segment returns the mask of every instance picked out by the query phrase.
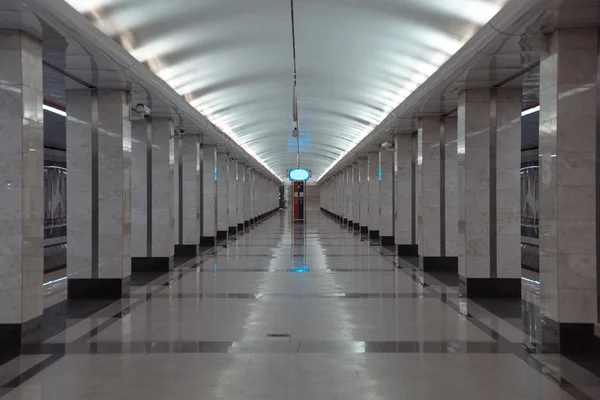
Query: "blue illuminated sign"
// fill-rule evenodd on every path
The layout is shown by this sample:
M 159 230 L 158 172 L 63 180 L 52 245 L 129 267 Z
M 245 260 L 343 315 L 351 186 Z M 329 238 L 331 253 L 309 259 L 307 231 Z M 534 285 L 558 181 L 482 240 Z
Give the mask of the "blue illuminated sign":
M 289 177 L 291 181 L 307 181 L 309 178 L 309 174 L 310 176 L 309 170 L 301 169 L 292 169 L 294 170 L 290 170 Z
M 310 272 L 310 269 L 307 267 L 291 267 L 290 270 L 291 272 L 298 273 L 306 273 Z
M 382 178 L 382 171 L 380 168 L 378 171 L 378 180 L 381 180 Z
M 218 175 L 218 171 L 216 167 L 214 170 L 214 180 L 217 181 Z

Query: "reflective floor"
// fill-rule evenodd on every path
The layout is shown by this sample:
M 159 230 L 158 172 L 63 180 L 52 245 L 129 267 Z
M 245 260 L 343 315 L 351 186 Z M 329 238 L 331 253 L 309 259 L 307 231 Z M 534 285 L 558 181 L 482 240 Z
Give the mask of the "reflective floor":
M 600 399 L 600 378 L 582 367 L 587 360 L 568 359 L 555 354 L 536 354 L 539 320 L 538 287 L 534 276 L 523 280 L 523 301 L 470 302 L 458 296 L 457 276 L 424 274 L 415 267 L 417 260 L 402 259 L 347 230 L 320 212 L 310 211 L 306 225 L 291 225 L 283 211 L 249 232 L 200 257 L 183 262 L 172 273 L 133 275 L 131 297 L 117 301 L 63 301 L 64 281 L 47 278 L 47 308 L 44 316 L 43 345 L 0 367 L 0 396 L 4 399 L 262 399 L 343 400 L 364 399 Z

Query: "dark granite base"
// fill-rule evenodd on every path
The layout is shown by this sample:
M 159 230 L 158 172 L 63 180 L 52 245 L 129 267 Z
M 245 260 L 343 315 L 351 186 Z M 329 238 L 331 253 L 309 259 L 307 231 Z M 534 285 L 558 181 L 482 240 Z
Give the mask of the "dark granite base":
M 233 226 L 233 227 L 230 226 L 228 230 L 228 233 L 231 237 L 231 235 L 235 235 L 237 232 L 237 226 Z
M 346 218 L 342 218 L 342 223 L 343 225 L 347 225 L 348 221 L 348 219 Z
M 175 250 L 174 256 L 177 257 L 195 257 L 198 253 L 198 245 L 175 245 L 174 252 Z
M 399 256 L 403 256 L 418 257 L 418 245 L 408 244 L 399 244 L 401 245 L 397 245 L 397 251 Z
M 226 240 L 228 237 L 228 231 L 217 231 L 217 241 Z
M 380 244 L 383 246 L 392 246 L 395 244 L 394 240 L 394 236 L 380 236 Z
M 468 278 L 460 277 L 460 293 L 464 296 L 470 298 L 521 298 L 521 278 Z
M 360 231 L 360 227 L 359 223 L 354 223 L 353 225 L 353 229 L 356 231 Z
M 354 225 L 353 220 L 348 220 L 347 224 L 349 228 L 353 228 Z
M 24 345 L 30 346 L 40 344 L 41 340 L 42 323 L 43 317 L 39 316 L 31 320 L 22 323 L 0 324 L 0 365 L 12 358 L 21 354 L 21 350 Z
M 369 232 L 369 239 L 378 239 L 379 237 L 379 231 L 377 230 L 372 230 L 370 231 Z
M 594 323 L 559 323 L 547 317 L 542 317 L 541 331 L 542 335 L 542 342 L 541 344 L 543 353 L 558 353 L 566 355 L 585 355 L 589 356 L 593 355 L 597 356 L 600 355 L 600 339 L 594 333 Z
M 360 233 L 363 234 L 368 234 L 368 227 L 366 226 L 360 226 Z
M 81 279 L 68 279 L 67 284 L 67 297 L 70 299 L 119 299 L 128 296 L 130 292 L 130 277 L 120 279 L 118 278 Z
M 203 247 L 210 247 L 215 245 L 215 237 L 211 236 L 210 237 L 206 236 L 201 238 L 199 245 Z
M 167 272 L 173 269 L 173 257 L 131 257 L 131 269 L 132 273 L 137 272 L 151 272 L 156 271 Z
M 243 233 L 244 228 L 244 224 L 242 223 L 241 223 L 237 225 L 237 228 L 238 232 Z
M 449 272 L 458 273 L 458 257 L 430 257 L 426 256 L 421 258 L 421 265 L 422 269 L 426 272 Z

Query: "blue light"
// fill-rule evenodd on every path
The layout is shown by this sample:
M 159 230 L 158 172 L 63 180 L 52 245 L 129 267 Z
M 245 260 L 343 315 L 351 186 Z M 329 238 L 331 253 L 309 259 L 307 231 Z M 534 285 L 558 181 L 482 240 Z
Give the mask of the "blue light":
M 217 181 L 218 171 L 216 167 L 214 170 L 214 180 Z
M 306 273 L 310 272 L 310 269 L 308 268 L 291 268 L 291 271 L 295 273 Z
M 382 178 L 382 171 L 380 168 L 378 171 L 378 180 L 381 180 Z
M 308 180 L 310 175 L 309 170 L 303 169 L 292 169 L 291 171 L 290 169 L 289 177 L 291 181 L 306 181 Z

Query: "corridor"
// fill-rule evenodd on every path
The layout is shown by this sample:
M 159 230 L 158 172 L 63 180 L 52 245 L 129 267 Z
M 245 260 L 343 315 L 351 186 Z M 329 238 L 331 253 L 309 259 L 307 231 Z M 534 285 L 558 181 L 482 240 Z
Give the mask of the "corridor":
M 280 211 L 250 231 L 185 262 L 169 273 L 139 273 L 132 276 L 130 297 L 119 300 L 66 300 L 45 308 L 42 345 L 26 349 L 25 354 L 0 367 L 0 394 L 3 400 L 30 399 L 204 399 L 281 399 L 342 400 L 365 399 L 589 399 L 600 397 L 600 380 L 573 362 L 556 354 L 535 354 L 540 316 L 534 279 L 523 280 L 523 299 L 488 300 L 478 303 L 459 296 L 456 274 L 426 275 L 407 259 L 398 258 L 391 252 L 338 225 L 324 213 L 309 210 L 307 224 L 292 225 L 285 211 Z

